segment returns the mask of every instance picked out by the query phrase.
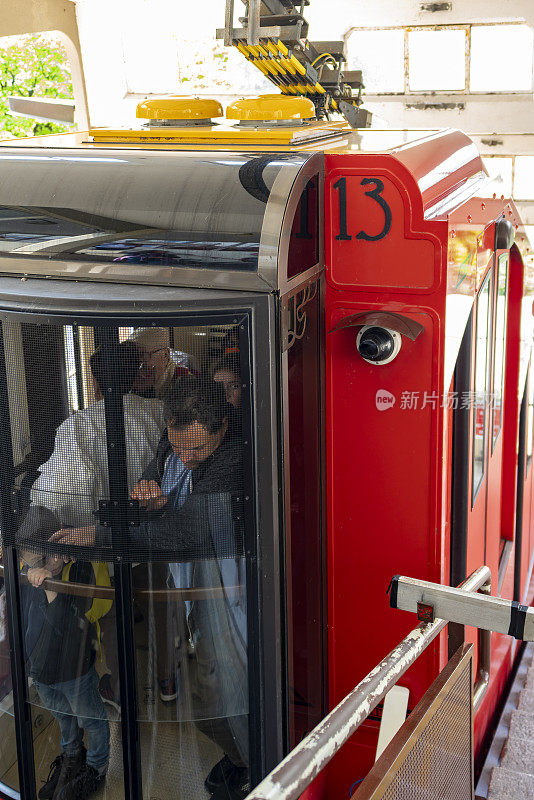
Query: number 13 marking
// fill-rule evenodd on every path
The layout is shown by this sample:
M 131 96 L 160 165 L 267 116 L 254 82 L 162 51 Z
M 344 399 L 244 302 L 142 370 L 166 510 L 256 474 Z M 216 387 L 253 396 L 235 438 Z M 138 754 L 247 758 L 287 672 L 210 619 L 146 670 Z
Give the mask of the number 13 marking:
M 372 183 L 375 187 L 364 194 L 370 197 L 376 201 L 381 207 L 384 213 L 384 226 L 380 233 L 373 235 L 369 234 L 362 230 L 357 234 L 355 238 L 371 242 L 379 241 L 385 237 L 390 232 L 392 221 L 392 213 L 388 204 L 382 196 L 384 188 L 384 184 L 379 178 L 364 178 L 359 185 L 364 186 Z M 346 177 L 341 177 L 332 187 L 339 191 L 339 233 L 335 236 L 336 240 L 351 240 L 352 236 L 347 233 L 347 209 L 346 186 Z

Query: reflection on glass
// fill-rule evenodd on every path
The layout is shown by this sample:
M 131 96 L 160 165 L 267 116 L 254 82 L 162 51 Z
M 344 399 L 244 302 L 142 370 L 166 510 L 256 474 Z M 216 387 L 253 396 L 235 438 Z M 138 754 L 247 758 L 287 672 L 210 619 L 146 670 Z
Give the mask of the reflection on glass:
M 7 151 L 2 156 L 2 184 L 0 188 L 0 256 L 41 259 L 194 268 L 233 270 L 249 272 L 257 270 L 263 221 L 276 178 L 283 169 L 295 176 L 308 157 L 291 154 L 261 155 L 225 154 L 224 158 L 208 153 L 156 154 L 129 154 L 118 160 L 113 152 L 102 151 L 97 162 L 88 154 L 59 150 L 52 156 L 12 156 Z
M 17 475 L 17 534 L 29 698 L 33 717 L 37 789 L 47 792 L 58 782 L 73 784 L 63 800 L 80 800 L 87 785 L 109 799 L 123 795 L 120 689 L 114 594 L 114 548 L 120 545 L 122 557 L 131 563 L 135 603 L 133 614 L 136 649 L 136 672 L 144 789 L 146 796 L 205 797 L 205 784 L 213 791 L 227 780 L 245 793 L 249 783 L 249 707 L 243 457 L 241 386 L 249 378 L 241 372 L 237 326 L 224 325 L 184 328 L 116 329 L 113 345 L 99 327 L 80 329 L 79 337 L 63 327 L 32 324 L 9 329 L 13 345 L 6 349 L 7 369 L 13 390 L 13 404 L 21 413 L 10 421 L 15 434 L 20 415 L 27 417 L 30 432 L 37 418 L 49 441 L 48 449 L 38 446 L 30 463 L 20 444 L 13 453 Z M 122 535 L 106 524 L 110 498 L 108 448 L 112 446 L 104 398 L 121 396 L 128 493 L 140 504 L 139 516 Z M 82 386 L 87 406 L 71 414 L 73 385 Z M 42 403 L 41 385 L 51 386 L 47 405 Z
M 34 541 L 32 550 L 19 549 L 19 555 L 24 565 L 21 574 L 21 602 L 23 613 L 29 696 L 35 733 L 34 747 L 37 789 L 41 797 L 50 797 L 54 791 L 65 800 L 78 800 L 100 790 L 102 797 L 113 797 L 117 791 L 122 792 L 122 761 L 121 748 L 117 746 L 117 723 L 114 732 L 114 746 L 111 745 L 111 726 L 99 687 L 104 663 L 99 656 L 101 649 L 101 622 L 110 611 L 113 602 L 110 591 L 106 599 L 95 596 L 95 585 L 110 587 L 110 567 L 104 562 L 78 560 L 65 564 L 62 558 L 37 553 Z M 46 537 L 61 524 L 50 515 L 35 534 Z
M 40 796 L 50 796 L 64 784 L 64 800 L 77 800 L 98 789 L 100 798 L 123 795 L 123 770 L 118 679 L 116 627 L 112 565 L 93 550 L 81 555 L 64 543 L 59 558 L 53 539 L 94 526 L 109 495 L 106 422 L 103 395 L 110 392 L 122 395 L 128 485 L 132 488 L 154 455 L 164 427 L 162 402 L 154 398 L 143 398 L 130 391 L 140 372 L 142 357 L 136 343 L 130 340 L 105 347 L 94 346 L 101 338 L 98 330 L 83 329 L 74 337 L 72 327 L 31 325 L 11 330 L 14 345 L 7 353 L 7 375 L 18 391 L 16 403 L 28 417 L 31 431 L 37 421 L 52 440 L 51 455 L 41 464 L 41 454 L 48 453 L 32 437 L 33 459 L 39 470 L 25 470 L 28 457 L 20 464 L 20 455 L 13 453 L 18 475 L 17 494 L 19 556 L 23 567 L 20 576 L 29 699 L 34 727 L 36 782 Z M 90 380 L 92 403 L 70 415 L 73 387 L 86 386 Z M 43 404 L 42 386 L 50 386 L 49 404 Z M 64 419 L 55 431 L 58 413 Z
M 493 420 L 492 449 L 494 448 L 502 423 L 502 414 L 504 383 L 504 362 L 506 327 L 507 280 L 508 274 L 508 253 L 500 256 L 498 260 L 497 285 L 497 301 L 495 321 L 495 337 L 493 387 L 492 394 Z
M 33 212 L 30 218 L 16 217 L 17 225 L 10 218 L 8 227 L 5 222 L 9 207 L 2 207 L 3 213 L 0 217 L 0 254 L 47 257 L 53 255 L 93 261 L 225 269 L 253 270 L 257 268 L 259 240 L 250 242 L 244 237 L 233 236 L 234 241 L 207 238 L 205 234 L 197 237 L 153 228 L 149 234 L 145 231 L 139 232 L 136 226 L 130 226 L 134 235 L 129 237 L 109 235 L 109 230 L 115 223 L 110 219 L 101 231 L 92 226 L 72 225 L 65 210 L 63 222 L 45 215 L 39 216 L 37 211 Z M 12 231 L 5 227 L 17 229 Z
M 193 355 L 199 372 L 178 379 L 165 399 L 166 435 L 162 436 L 155 459 L 148 465 L 134 494 L 149 515 L 131 535 L 132 548 L 144 548 L 148 558 L 132 568 L 137 612 L 136 625 L 139 713 L 144 776 L 151 793 L 167 783 L 179 798 L 205 797 L 205 782 L 212 792 L 227 781 L 243 788 L 249 785 L 249 749 L 246 584 L 246 567 L 244 553 L 241 405 L 241 376 L 239 354 L 233 351 L 211 362 L 208 336 L 199 338 Z M 190 330 L 174 328 L 174 344 L 189 339 Z M 224 330 L 226 342 L 235 344 L 234 329 Z M 160 754 L 172 748 L 173 762 L 163 761 Z
M 484 474 L 486 430 L 487 386 L 488 348 L 491 309 L 490 305 L 491 291 L 490 273 L 485 280 L 478 297 L 477 302 L 475 358 L 475 393 L 473 415 L 473 450 L 472 473 L 472 503 L 473 505 Z

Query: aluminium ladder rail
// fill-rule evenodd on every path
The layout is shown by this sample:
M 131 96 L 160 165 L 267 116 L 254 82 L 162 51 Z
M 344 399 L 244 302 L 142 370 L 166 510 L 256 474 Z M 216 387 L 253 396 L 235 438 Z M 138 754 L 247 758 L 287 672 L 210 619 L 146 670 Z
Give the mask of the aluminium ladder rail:
M 396 575 L 390 583 L 390 603 L 391 607 L 416 613 L 420 620 L 431 621 L 434 616 L 456 623 L 512 636 L 522 641 L 534 641 L 534 609 L 516 602 L 496 597 L 490 597 L 439 584 Z
M 408 669 L 447 625 L 448 620 L 436 619 L 432 622 L 420 624 L 371 671 L 271 772 L 248 796 L 246 800 L 296 800 L 328 763 Z M 461 585 L 457 591 L 464 592 L 475 592 L 481 590 L 488 594 L 491 589 L 491 572 L 487 566 L 482 566 L 470 575 Z M 489 664 L 487 660 L 480 671 L 475 687 L 474 708 L 478 708 L 487 687 L 489 678 Z M 480 649 L 481 661 L 489 657 L 489 632 L 482 631 L 483 642 L 487 644 Z

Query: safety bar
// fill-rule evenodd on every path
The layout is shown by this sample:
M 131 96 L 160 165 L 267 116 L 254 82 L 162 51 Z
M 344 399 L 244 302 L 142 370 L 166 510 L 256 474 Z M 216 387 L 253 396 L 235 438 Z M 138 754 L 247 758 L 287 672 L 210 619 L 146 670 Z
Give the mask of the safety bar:
M 235 599 L 244 589 L 244 585 L 234 585 L 229 586 L 182 588 L 150 589 L 135 589 L 134 593 L 135 597 L 150 598 L 154 602 L 164 602 L 178 600 L 198 601 L 207 599 L 222 598 Z M 114 600 L 115 592 L 114 587 L 91 584 L 85 584 L 52 579 L 45 579 L 41 585 L 45 590 L 61 594 L 65 594 L 82 597 Z M 22 574 L 18 577 L 21 583 L 29 583 L 26 575 Z M 0 564 L 0 578 L 4 577 L 4 567 Z
M 369 673 L 285 758 L 248 796 L 246 800 L 296 800 L 353 734 L 394 685 L 446 626 L 448 621 L 436 618 L 433 622 L 420 624 Z M 474 592 L 491 585 L 491 571 L 484 565 L 471 574 L 461 585 L 458 592 Z

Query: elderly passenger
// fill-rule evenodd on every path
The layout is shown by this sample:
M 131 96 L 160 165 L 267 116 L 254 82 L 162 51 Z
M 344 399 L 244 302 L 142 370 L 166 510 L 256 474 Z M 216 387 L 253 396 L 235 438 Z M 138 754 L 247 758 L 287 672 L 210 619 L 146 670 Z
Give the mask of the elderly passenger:
M 141 369 L 133 390 L 143 396 L 164 399 L 167 392 L 171 389 L 178 378 L 190 375 L 195 369 L 193 357 L 180 351 L 170 349 L 169 329 L 160 327 L 146 327 L 135 330 L 130 339 L 137 347 L 140 353 L 142 362 Z

